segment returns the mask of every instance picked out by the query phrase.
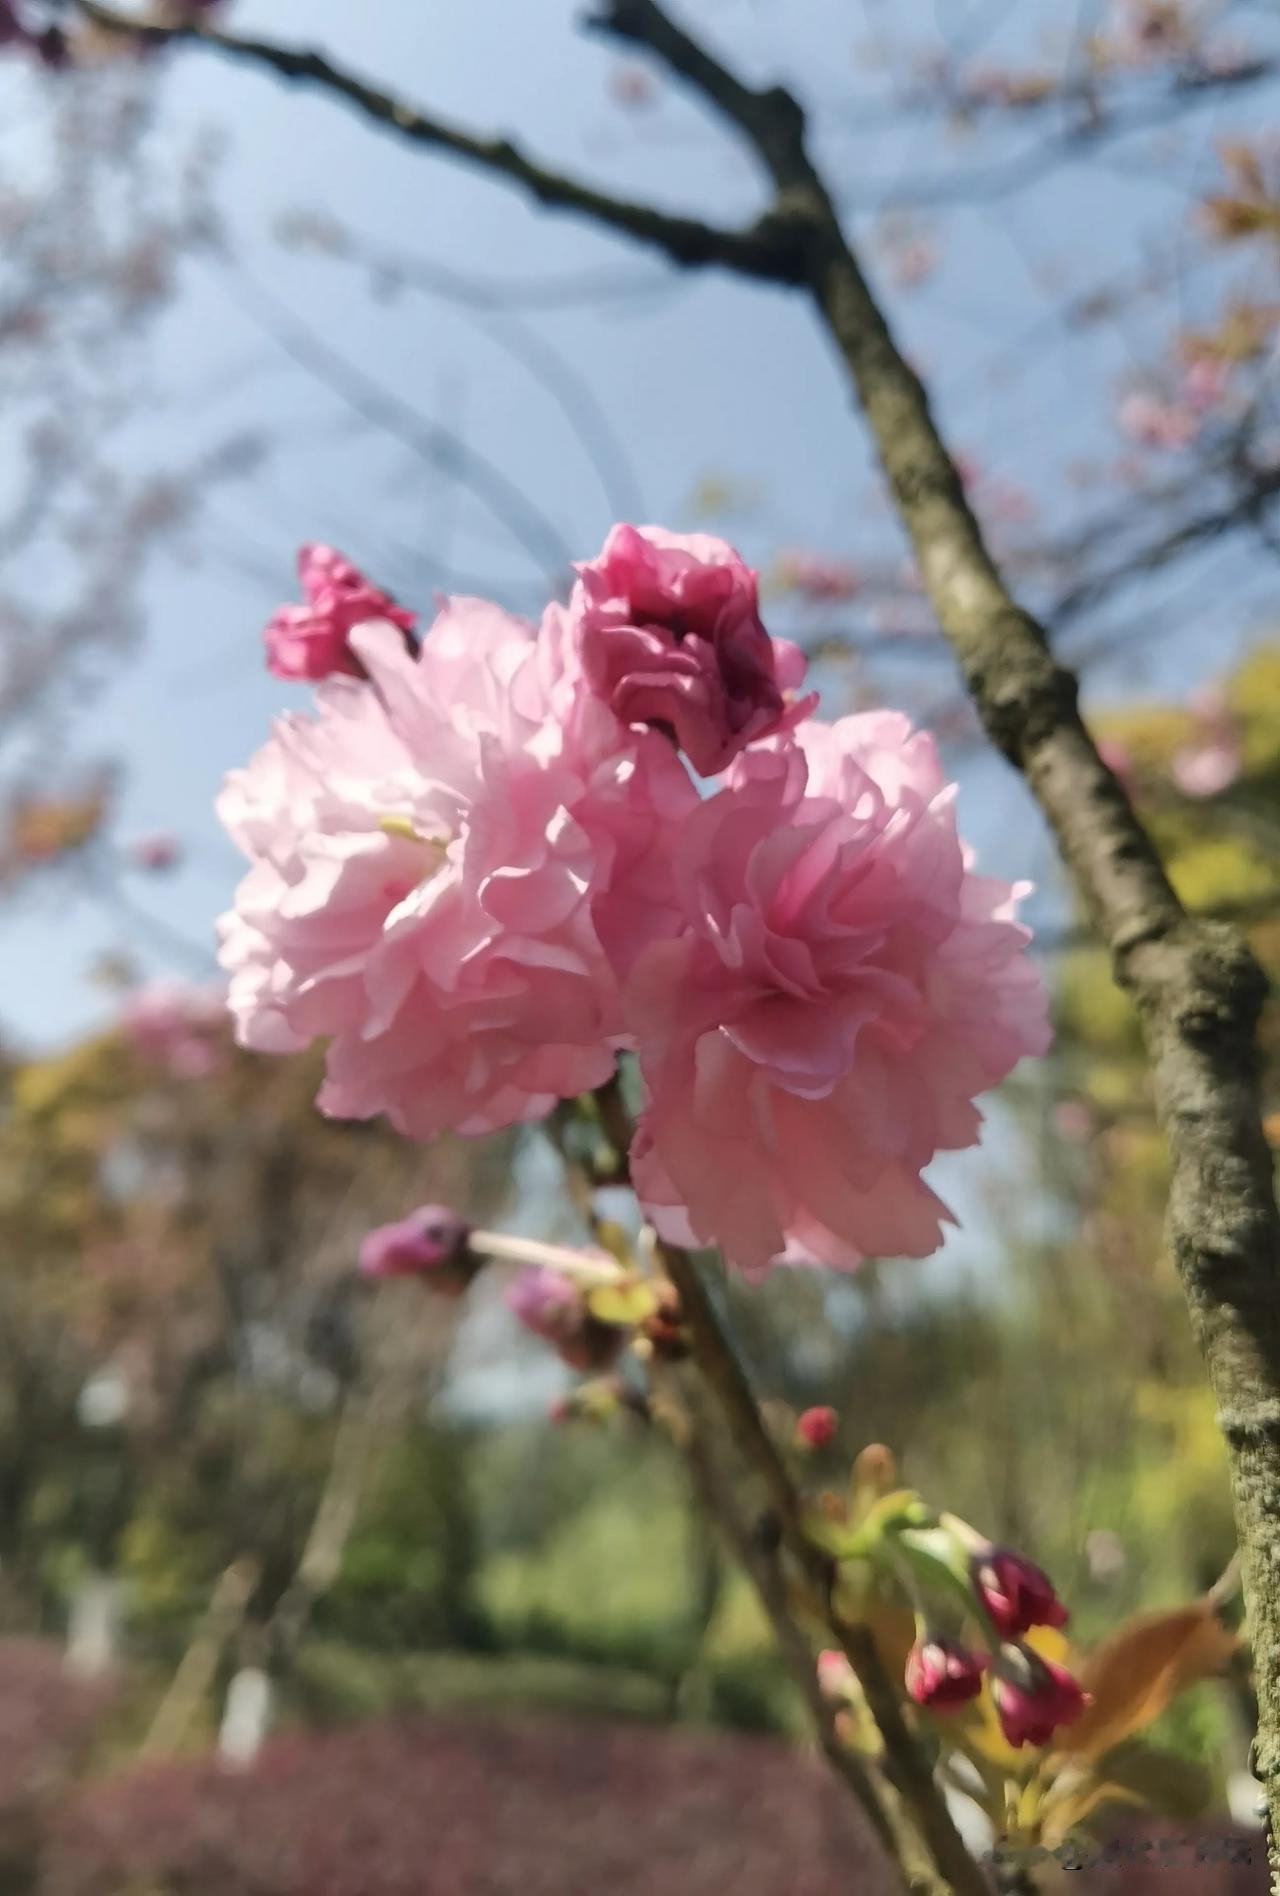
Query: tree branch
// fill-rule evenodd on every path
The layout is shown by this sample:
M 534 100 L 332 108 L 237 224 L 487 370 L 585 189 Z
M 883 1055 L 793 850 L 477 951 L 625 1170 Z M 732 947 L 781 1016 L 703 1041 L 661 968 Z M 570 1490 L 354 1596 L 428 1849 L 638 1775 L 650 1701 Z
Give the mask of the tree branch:
M 96 0 L 75 0 L 83 17 L 102 30 L 152 44 L 198 42 L 230 59 L 265 70 L 288 82 L 313 86 L 347 101 L 366 117 L 411 143 L 439 150 L 525 190 L 546 207 L 573 213 L 657 250 L 681 267 L 724 266 L 751 277 L 782 281 L 795 280 L 783 231 L 767 216 L 743 230 L 730 230 L 608 194 L 529 158 L 507 138 L 478 136 L 367 82 L 314 50 L 289 47 L 223 30 L 194 18 L 177 25 L 147 21 Z
M 885 1672 L 868 1629 L 845 1622 L 835 1611 L 831 1596 L 834 1574 L 831 1562 L 806 1532 L 800 1496 L 776 1446 L 765 1426 L 744 1371 L 728 1341 L 692 1257 L 676 1247 L 659 1244 L 659 1256 L 680 1297 L 682 1319 L 691 1335 L 695 1362 L 716 1399 L 731 1436 L 744 1460 L 762 1479 L 786 1548 L 815 1592 L 832 1635 L 851 1662 L 885 1746 L 884 1770 L 908 1808 L 935 1867 L 933 1881 L 961 1896 L 987 1896 L 986 1878 L 961 1839 L 927 1760 L 908 1727 L 895 1688 Z
M 792 1612 L 785 1579 L 775 1556 L 764 1548 L 740 1513 L 715 1464 L 695 1391 L 685 1391 L 684 1427 L 679 1441 L 704 1510 L 720 1531 L 755 1588 L 771 1624 L 780 1653 L 809 1710 L 824 1757 L 857 1800 L 875 1832 L 914 1883 L 931 1874 L 925 1865 L 917 1865 L 919 1846 L 896 1807 L 887 1806 L 867 1766 L 839 1736 L 834 1709 L 819 1688 L 815 1654 Z
M 796 102 L 781 94 L 773 126 L 756 147 L 778 184 L 788 217 L 807 224 L 808 289 L 859 398 L 941 627 L 957 655 L 970 695 L 994 744 L 1024 773 L 1111 955 L 1116 975 L 1137 1003 L 1172 1162 L 1168 1237 L 1214 1389 L 1230 1454 L 1235 1507 L 1250 1606 L 1260 1712 L 1257 1764 L 1272 1811 L 1280 1810 L 1280 1239 L 1270 1153 L 1261 1127 L 1255 1031 L 1267 983 L 1239 937 L 1221 925 L 1189 917 L 1170 884 L 1157 851 L 1082 722 L 1074 676 L 1054 661 L 1043 628 L 1013 599 L 984 542 L 920 380 L 900 352 L 846 237 L 825 184 L 809 157 Z M 753 133 L 705 51 L 695 65 L 663 31 L 640 32 L 641 21 L 665 18 L 651 0 L 616 0 L 605 17 L 626 39 L 640 38 L 743 132 Z M 755 95 L 754 114 L 774 95 Z

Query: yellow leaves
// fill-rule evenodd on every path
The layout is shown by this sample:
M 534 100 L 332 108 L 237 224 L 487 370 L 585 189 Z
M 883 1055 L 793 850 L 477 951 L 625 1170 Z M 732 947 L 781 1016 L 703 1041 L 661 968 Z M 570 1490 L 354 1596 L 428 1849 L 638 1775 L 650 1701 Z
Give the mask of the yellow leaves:
M 114 1036 L 105 1035 L 84 1041 L 65 1054 L 16 1068 L 12 1081 L 13 1100 L 18 1112 L 29 1119 L 40 1120 L 106 1104 L 121 1088 L 118 1051 Z
M 1191 908 L 1209 908 L 1227 903 L 1260 900 L 1278 892 L 1274 863 L 1269 855 L 1253 854 L 1242 848 L 1238 837 L 1229 833 L 1191 837 L 1179 850 L 1171 866 L 1173 883 L 1181 899 Z
M 33 866 L 55 860 L 85 847 L 98 836 L 108 813 L 107 786 L 101 782 L 82 794 L 57 798 L 21 796 L 11 806 L 3 851 L 6 865 Z
M 1184 1607 L 1136 1616 L 1082 1659 L 1076 1674 L 1093 1701 L 1077 1722 L 1061 1733 L 1056 1750 L 1076 1761 L 1097 1759 L 1159 1718 L 1180 1690 L 1223 1671 L 1235 1650 L 1236 1640 L 1219 1622 L 1209 1601 L 1201 1601 Z

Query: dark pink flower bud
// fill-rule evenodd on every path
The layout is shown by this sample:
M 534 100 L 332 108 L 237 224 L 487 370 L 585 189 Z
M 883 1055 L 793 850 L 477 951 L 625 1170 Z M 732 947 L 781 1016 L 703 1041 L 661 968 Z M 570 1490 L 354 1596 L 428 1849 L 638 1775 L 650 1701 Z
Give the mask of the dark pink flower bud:
M 938 1713 L 957 1706 L 977 1696 L 981 1689 L 983 1673 L 989 1662 L 985 1654 L 971 1650 L 956 1640 L 930 1634 L 914 1643 L 906 1661 L 905 1682 L 908 1694 L 916 1703 Z
M 524 1328 L 552 1344 L 567 1365 L 583 1372 L 604 1369 L 617 1357 L 625 1338 L 623 1329 L 601 1323 L 592 1316 L 581 1289 L 564 1274 L 549 1267 L 535 1266 L 522 1270 L 507 1291 L 506 1302 Z
M 1018 1645 L 1004 1648 L 992 1684 L 992 1696 L 1004 1737 L 1015 1749 L 1027 1743 L 1041 1747 L 1049 1743 L 1055 1730 L 1071 1723 L 1082 1714 L 1090 1699 L 1072 1675 L 1064 1668 Z
M 816 1406 L 808 1409 L 800 1414 L 795 1423 L 794 1437 L 796 1445 L 812 1449 L 820 1449 L 830 1445 L 837 1435 L 839 1423 L 836 1411 L 828 1406 Z
M 972 1567 L 973 1583 L 979 1598 L 994 1626 L 1003 1638 L 1015 1638 L 1038 1624 L 1059 1628 L 1067 1623 L 1068 1614 L 1047 1575 L 1036 1565 L 1011 1549 L 992 1546 L 975 1555 Z
M 816 697 L 790 703 L 787 695 L 802 682 L 806 662 L 797 647 L 771 638 L 759 617 L 757 576 L 728 544 L 710 535 L 676 535 L 659 528 L 619 525 L 612 530 L 598 559 L 581 565 L 570 611 L 580 630 L 583 669 L 592 691 L 627 725 L 649 725 L 671 735 L 698 774 L 719 773 L 749 743 L 792 727 L 812 710 Z
M 290 680 L 319 680 L 338 673 L 364 677 L 364 667 L 350 648 L 349 635 L 356 626 L 371 621 L 386 621 L 397 627 L 411 644 L 417 616 L 399 605 L 333 548 L 322 544 L 305 544 L 298 554 L 298 572 L 306 604 L 281 606 L 264 629 L 268 668 L 275 676 Z
M 370 1230 L 362 1241 L 359 1253 L 359 1271 L 369 1278 L 420 1277 L 445 1295 L 459 1296 L 475 1274 L 476 1264 L 468 1255 L 467 1242 L 471 1228 L 453 1210 L 433 1204 L 417 1208 L 398 1221 Z

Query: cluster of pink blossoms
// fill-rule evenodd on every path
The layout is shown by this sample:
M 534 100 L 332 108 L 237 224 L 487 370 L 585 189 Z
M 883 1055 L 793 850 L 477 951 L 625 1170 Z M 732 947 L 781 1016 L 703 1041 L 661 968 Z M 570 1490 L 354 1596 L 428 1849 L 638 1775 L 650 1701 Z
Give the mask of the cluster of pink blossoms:
M 737 1267 L 759 1273 L 781 1258 L 850 1269 L 868 1254 L 923 1256 L 936 1248 L 946 1210 L 920 1177 L 936 1152 L 973 1145 L 981 1125 L 974 1099 L 1048 1042 L 1044 996 L 1014 913 L 1021 889 L 975 874 L 933 740 L 890 711 L 821 722 L 801 692 L 804 658 L 762 625 L 755 574 L 718 538 L 620 526 L 537 627 L 475 598 L 449 601 L 415 651 L 399 611 L 349 567 L 330 616 L 317 585 L 305 611 L 308 652 L 328 654 L 314 714 L 286 716 L 249 766 L 228 778 L 219 814 L 253 864 L 220 931 L 232 1009 L 242 1043 L 272 1053 L 329 1043 L 321 1109 L 340 1118 L 385 1115 L 409 1137 L 485 1132 L 545 1115 L 555 1102 L 601 1085 L 624 1051 L 637 1056 L 646 1097 L 632 1154 L 633 1180 L 648 1215 L 670 1241 L 719 1245 Z M 283 614 L 270 627 L 295 675 L 300 617 Z M 338 555 L 309 548 L 309 572 L 333 573 Z M 353 623 L 353 594 L 371 616 Z

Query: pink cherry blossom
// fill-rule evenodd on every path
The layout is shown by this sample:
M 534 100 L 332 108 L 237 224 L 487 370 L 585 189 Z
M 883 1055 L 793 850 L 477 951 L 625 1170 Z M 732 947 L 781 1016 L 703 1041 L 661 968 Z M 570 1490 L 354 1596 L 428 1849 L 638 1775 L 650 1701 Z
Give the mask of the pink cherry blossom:
M 1182 400 L 1192 412 L 1203 415 L 1221 406 L 1230 388 L 1230 364 L 1216 358 L 1201 355 L 1188 364 L 1182 376 L 1181 392 Z
M 523 1327 L 554 1346 L 564 1361 L 579 1371 L 597 1371 L 608 1367 L 617 1357 L 626 1339 L 626 1330 L 599 1322 L 591 1314 L 583 1290 L 555 1269 L 533 1265 L 521 1271 L 507 1291 L 505 1301 Z
M 349 641 L 354 627 L 372 621 L 387 621 L 409 637 L 417 624 L 415 614 L 399 606 L 332 547 L 321 544 L 305 544 L 298 554 L 298 572 L 306 604 L 279 607 L 264 630 L 268 667 L 274 675 L 289 680 L 318 680 L 339 673 L 362 676 L 363 668 Z
M 203 1078 L 217 1069 L 225 1053 L 226 992 L 221 983 L 197 984 L 171 979 L 160 979 L 138 987 L 126 995 L 121 1008 L 120 1023 L 123 1034 L 140 1059 L 163 1068 L 177 1078 Z
M 286 716 L 248 768 L 231 775 L 217 805 L 222 819 L 253 865 L 219 931 L 238 1038 L 261 1051 L 288 1052 L 321 1038 L 329 1042 L 321 1110 L 345 1119 L 385 1115 L 409 1137 L 427 1140 L 446 1128 L 476 1134 L 544 1115 L 556 1100 L 597 1086 L 611 1074 L 621 1026 L 615 980 L 596 925 L 625 935 L 626 900 L 617 918 L 605 914 L 612 870 L 619 860 L 656 861 L 650 834 L 697 794 L 663 739 L 624 732 L 569 672 L 557 643 L 484 601 L 456 599 L 442 612 L 415 660 L 391 625 L 362 626 L 351 637 L 369 682 L 334 678 L 318 688 L 316 716 Z
M 1172 452 L 1186 448 L 1199 432 L 1200 420 L 1191 410 L 1148 390 L 1135 390 L 1123 398 L 1118 411 L 1118 419 L 1122 432 L 1145 447 Z
M 1238 780 L 1243 767 L 1243 757 L 1239 741 L 1232 734 L 1224 734 L 1204 743 L 1191 746 L 1178 752 L 1172 760 L 1171 774 L 1177 787 L 1186 796 L 1197 799 L 1206 799 L 1220 794 Z
M 721 772 L 747 744 L 791 727 L 813 707 L 814 699 L 788 700 L 803 679 L 806 662 L 796 646 L 770 638 L 759 617 L 757 576 L 727 543 L 710 535 L 677 535 L 660 528 L 619 525 L 612 530 L 599 557 L 578 567 L 579 577 L 569 609 L 580 635 L 582 663 L 589 685 L 624 724 L 654 726 L 672 736 L 699 775 Z
M 785 553 L 779 558 L 777 576 L 782 585 L 802 595 L 807 600 L 815 603 L 828 604 L 848 601 L 857 595 L 862 585 L 862 576 L 857 566 L 849 561 L 800 549 Z
M 801 725 L 790 743 L 749 751 L 735 764 L 725 788 L 690 813 L 674 842 L 672 872 L 685 932 L 644 948 L 626 986 L 626 1007 L 648 1093 L 632 1157 L 638 1194 L 660 1232 L 672 1242 L 716 1244 L 742 1270 L 759 1274 L 781 1259 L 852 1269 L 867 1255 L 925 1256 L 937 1248 L 947 1210 L 919 1176 L 937 1152 L 975 1144 L 982 1121 L 973 1100 L 1049 1041 L 1044 993 L 1013 912 L 1024 889 L 975 874 L 954 825 L 953 801 L 932 739 L 892 712 Z

